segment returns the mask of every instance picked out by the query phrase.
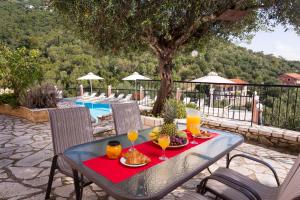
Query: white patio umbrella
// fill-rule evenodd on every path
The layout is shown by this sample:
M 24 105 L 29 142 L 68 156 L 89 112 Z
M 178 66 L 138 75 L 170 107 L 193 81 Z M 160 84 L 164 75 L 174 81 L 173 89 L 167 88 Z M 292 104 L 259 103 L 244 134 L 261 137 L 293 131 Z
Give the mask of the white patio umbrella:
M 77 79 L 78 80 L 89 80 L 90 81 L 91 93 L 92 95 L 92 80 L 103 80 L 103 78 L 96 75 L 91 72 L 89 73 L 88 74 Z
M 229 84 L 234 83 L 234 82 L 228 79 L 224 78 L 220 76 L 215 72 L 211 72 L 207 74 L 209 75 L 193 80 L 191 81 L 196 83 L 196 84 L 200 82 L 205 83 L 211 83 L 210 86 L 210 98 L 213 99 L 213 92 L 214 90 L 213 83 L 225 84 Z M 210 101 L 210 107 L 213 107 L 213 101 Z
M 228 79 L 224 78 L 220 76 L 215 72 L 212 72 L 208 73 L 208 75 L 203 77 L 192 80 L 192 82 L 196 82 L 211 83 L 220 83 L 227 84 L 234 83 L 234 82 Z
M 138 72 L 134 72 L 133 74 L 126 77 L 121 80 L 130 81 L 135 81 L 135 93 L 136 91 L 136 80 L 150 80 L 150 78 L 144 76 L 139 74 Z

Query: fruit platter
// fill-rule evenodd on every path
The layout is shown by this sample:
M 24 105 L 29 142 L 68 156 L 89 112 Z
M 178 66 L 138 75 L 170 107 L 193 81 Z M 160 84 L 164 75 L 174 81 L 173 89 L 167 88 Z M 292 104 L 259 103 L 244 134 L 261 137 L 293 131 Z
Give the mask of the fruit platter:
M 177 130 L 177 126 L 174 122 L 176 117 L 177 112 L 175 107 L 170 104 L 167 101 L 164 106 L 164 112 L 163 116 L 164 120 L 164 124 L 160 127 L 154 127 L 150 133 L 149 132 L 149 137 L 152 142 L 158 145 L 158 139 L 160 135 L 168 135 L 170 138 L 170 144 L 168 148 L 179 148 L 188 145 L 189 141 L 186 132 L 179 130 Z
M 170 136 L 170 146 L 167 148 L 178 148 L 183 147 L 187 145 L 188 145 L 189 141 L 187 137 L 187 136 L 186 132 L 178 130 L 177 129 L 176 134 Z M 158 146 L 158 138 L 161 132 L 161 127 L 156 127 L 152 129 L 152 132 L 150 132 L 149 136 L 153 143 L 157 144 Z

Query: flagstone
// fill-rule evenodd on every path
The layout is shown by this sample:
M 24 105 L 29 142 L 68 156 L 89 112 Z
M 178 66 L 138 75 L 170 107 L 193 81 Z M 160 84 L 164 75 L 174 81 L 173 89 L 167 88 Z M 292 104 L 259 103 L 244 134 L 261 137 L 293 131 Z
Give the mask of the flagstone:
M 42 190 L 40 189 L 39 189 L 27 187 L 23 185 L 18 183 L 8 182 L 0 182 L 0 199 L 3 199 L 11 197 L 20 196 L 31 194 L 36 192 L 40 192 Z
M 74 185 L 72 184 L 68 184 L 70 185 L 67 185 L 55 188 L 53 192 L 55 193 L 53 194 L 55 194 L 62 197 L 69 197 L 70 195 L 74 190 Z
M 36 187 L 37 186 L 44 185 L 48 183 L 48 180 L 49 178 L 45 176 L 43 177 L 37 177 L 31 180 L 27 180 L 23 181 L 24 184 Z
M 27 145 L 23 145 L 17 149 L 16 152 L 25 152 L 32 151 L 33 148 L 31 146 Z
M 4 179 L 8 178 L 8 177 L 7 173 L 0 173 L 0 179 Z
M 2 168 L 9 165 L 13 162 L 13 160 L 7 159 L 4 159 L 0 160 L 0 168 Z
M 19 166 L 33 166 L 38 164 L 45 160 L 46 160 L 52 157 L 53 156 L 53 152 L 49 150 L 42 150 L 27 157 L 19 161 L 14 165 Z
M 9 169 L 16 178 L 23 179 L 31 179 L 33 178 L 42 171 L 42 168 L 30 167 L 9 167 Z
M 18 159 L 25 158 L 25 157 L 30 155 L 33 153 L 31 152 L 24 152 L 20 153 L 17 153 L 9 157 L 12 159 Z
M 51 140 L 51 132 L 49 123 L 34 124 L 24 120 L 7 116 L 0 115 L 0 142 L 4 143 L 0 147 L 0 177 L 1 181 L 0 188 L 0 194 L 5 195 L 1 193 L 2 189 L 6 189 L 3 183 L 10 188 L 15 186 L 20 194 L 13 194 L 16 192 L 9 194 L 5 193 L 6 197 L 0 196 L 0 199 L 33 199 L 44 199 L 46 185 L 48 181 L 53 153 L 53 148 Z M 231 155 L 238 153 L 246 153 L 264 160 L 275 166 L 275 168 L 281 181 L 283 180 L 294 161 L 296 156 L 275 151 L 262 146 L 257 146 L 252 144 L 244 143 L 231 153 Z M 252 178 L 268 184 L 274 184 L 275 181 L 270 171 L 261 165 L 243 158 L 236 158 L 231 163 L 230 168 L 234 169 Z M 59 200 L 74 199 L 74 187 L 72 178 L 66 176 L 57 170 L 52 187 L 51 195 L 54 199 Z M 207 170 L 205 170 L 166 196 L 164 199 L 176 200 L 180 200 L 181 194 L 190 192 L 194 192 L 196 186 L 204 176 L 209 175 Z M 102 189 L 94 184 L 84 189 L 84 194 L 83 199 L 109 199 L 113 200 L 114 198 L 108 196 L 106 192 Z M 213 171 L 221 166 L 224 167 L 226 163 L 225 157 L 223 158 L 209 168 Z M 110 134 L 104 134 L 100 137 L 106 137 Z M 26 169 L 31 169 L 32 171 L 27 173 Z M 23 138 L 25 142 L 20 140 L 23 140 L 19 138 Z
M 30 143 L 34 142 L 29 135 L 24 135 L 26 136 L 20 136 L 15 138 L 10 141 L 10 143 L 15 144 L 21 145 L 22 144 L 32 144 Z
M 28 200 L 41 200 L 45 198 L 45 194 L 44 193 L 40 193 L 40 194 L 35 195 L 27 199 Z

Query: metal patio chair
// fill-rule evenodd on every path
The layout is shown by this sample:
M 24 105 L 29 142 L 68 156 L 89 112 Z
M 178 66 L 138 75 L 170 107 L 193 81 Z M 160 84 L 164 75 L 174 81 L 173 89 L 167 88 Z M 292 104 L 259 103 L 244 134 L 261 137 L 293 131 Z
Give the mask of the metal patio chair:
M 140 113 L 139 107 L 137 103 L 135 102 L 129 102 L 127 103 L 119 103 L 111 104 L 112 111 L 114 123 L 115 127 L 116 135 L 124 134 L 128 133 L 126 132 L 131 129 L 140 130 L 143 128 Z
M 51 191 L 52 185 L 53 180 L 56 169 L 67 176 L 73 177 L 73 173 L 72 169 L 64 159 L 63 160 L 62 154 L 66 148 L 76 145 L 88 142 L 93 141 L 93 130 L 92 126 L 90 113 L 88 109 L 84 107 L 75 107 L 77 108 L 54 109 L 48 109 L 49 115 L 52 135 L 52 139 L 54 152 L 54 156 L 52 162 L 49 178 L 45 199 L 49 199 Z M 81 177 L 81 196 L 83 187 L 92 183 L 85 178 L 85 177 Z
M 236 154 L 230 158 L 226 168 L 218 168 L 212 175 L 207 177 L 202 180 L 198 186 L 198 190 L 201 194 L 205 194 L 206 191 L 208 191 L 223 199 L 228 200 L 237 200 L 235 199 L 244 200 L 300 200 L 300 153 L 299 155 L 290 171 L 285 179 L 281 185 L 280 184 L 278 177 L 274 169 L 267 163 L 261 160 L 242 154 Z M 271 187 L 264 185 L 245 176 L 229 168 L 230 162 L 237 157 L 243 157 L 262 164 L 269 168 L 273 173 L 278 186 L 279 187 Z M 224 181 L 229 182 L 231 186 L 221 183 L 218 179 L 226 180 Z

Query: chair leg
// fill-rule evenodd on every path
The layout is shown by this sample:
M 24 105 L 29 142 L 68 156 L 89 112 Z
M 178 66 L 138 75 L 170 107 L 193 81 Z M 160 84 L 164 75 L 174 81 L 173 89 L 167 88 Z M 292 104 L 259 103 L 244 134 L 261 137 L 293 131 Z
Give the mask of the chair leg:
M 211 174 L 212 174 L 212 173 L 209 167 L 207 167 L 208 172 Z
M 50 194 L 51 192 L 53 180 L 56 168 L 57 168 L 57 160 L 58 156 L 56 154 L 53 158 L 51 167 L 50 172 L 48 183 L 47 187 L 46 194 L 45 198 L 46 200 L 50 198 Z
M 230 153 L 226 154 L 226 168 L 229 168 L 230 157 Z
M 78 171 L 73 169 L 72 171 L 73 171 L 74 184 L 75 188 L 76 200 L 81 200 L 82 195 L 81 192 L 80 185 L 80 181 L 78 175 Z

